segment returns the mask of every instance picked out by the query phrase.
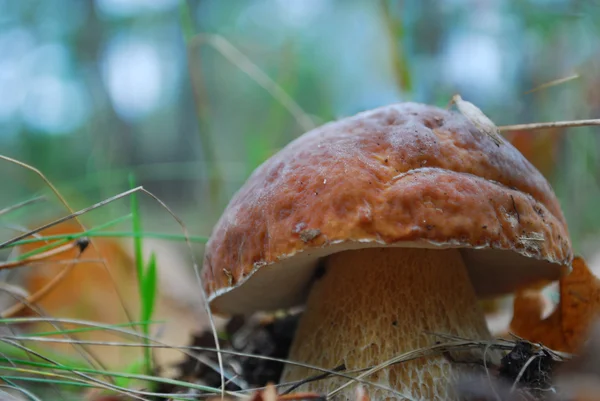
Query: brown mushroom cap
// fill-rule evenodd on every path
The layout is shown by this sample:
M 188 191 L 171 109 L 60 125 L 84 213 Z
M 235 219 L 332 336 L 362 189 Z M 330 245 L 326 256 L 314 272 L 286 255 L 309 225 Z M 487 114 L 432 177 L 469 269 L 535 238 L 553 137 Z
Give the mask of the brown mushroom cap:
M 294 306 L 304 301 L 318 258 L 340 251 L 368 247 L 387 247 L 460 248 L 477 294 L 481 296 L 499 295 L 542 280 L 554 280 L 560 276 L 563 265 L 571 265 L 572 253 L 567 226 L 559 204 L 547 180 L 509 143 L 499 146 L 482 134 L 461 114 L 422 104 L 401 103 L 375 109 L 319 127 L 298 138 L 258 168 L 233 198 L 214 229 L 205 251 L 203 281 L 213 308 L 220 313 L 243 313 Z

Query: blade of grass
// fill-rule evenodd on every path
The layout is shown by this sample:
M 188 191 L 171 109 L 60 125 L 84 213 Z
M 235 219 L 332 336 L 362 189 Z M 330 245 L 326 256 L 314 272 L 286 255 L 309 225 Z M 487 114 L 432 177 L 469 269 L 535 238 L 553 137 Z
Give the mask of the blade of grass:
M 138 197 L 136 192 L 132 192 L 130 195 L 130 210 L 132 217 L 132 225 L 133 233 L 137 235 L 134 236 L 134 250 L 136 269 L 138 281 L 140 283 L 142 282 L 144 271 L 143 272 L 144 266 L 143 258 L 142 239 L 138 236 L 142 231 L 142 226 L 139 211 L 139 206 Z M 130 189 L 136 188 L 134 175 L 130 173 L 129 178 Z M 142 295 L 140 291 L 140 296 Z
M 576 79 L 580 78 L 579 74 L 576 73 L 569 76 L 551 81 L 540 85 L 528 91 L 523 93 L 523 95 L 531 94 L 531 93 L 564 83 Z
M 0 341 L 9 344 L 26 351 L 30 354 L 35 356 L 41 359 L 46 361 L 68 369 L 72 373 L 80 377 L 83 377 L 83 379 L 68 377 L 67 378 L 74 380 L 86 382 L 87 381 L 91 381 L 100 385 L 104 388 L 111 389 L 123 393 L 123 390 L 110 383 L 104 382 L 98 379 L 91 377 L 85 373 L 80 372 L 76 370 L 73 370 L 50 359 L 39 353 L 14 341 L 1 337 L 0 336 Z M 7 370 L 11 369 L 14 370 L 19 369 L 5 366 L 1 368 Z M 32 373 L 42 374 L 46 372 L 35 371 L 35 369 Z M 112 379 L 112 377 L 109 373 L 104 375 Z
M 308 131 L 312 129 L 316 126 L 311 117 L 275 82 L 243 53 L 228 41 L 220 35 L 210 34 L 197 34 L 189 40 L 189 47 L 192 48 L 199 46 L 205 43 L 212 47 L 216 50 L 230 62 L 246 74 L 273 97 L 282 104 L 295 119 L 297 123 L 304 131 Z
M 5 215 L 35 203 L 45 201 L 48 199 L 46 197 L 42 195 L 43 196 L 37 196 L 18 203 L 16 204 L 3 209 L 0 209 L 0 216 L 1 216 Z
M 10 388 L 10 389 L 18 391 L 27 396 L 32 400 L 37 401 L 42 401 L 39 398 L 29 391 L 13 383 L 12 382 L 9 377 L 7 377 L 3 376 L 1 379 L 8 384 L 4 385 L 0 385 L 0 388 Z
M 138 194 L 135 192 L 130 195 L 130 209 L 132 216 L 132 230 L 135 235 L 133 239 L 134 243 L 134 253 L 141 310 L 140 309 L 141 320 L 144 322 L 146 310 L 150 301 L 154 303 L 154 293 L 147 293 L 146 284 L 146 273 L 144 268 L 143 251 L 143 241 L 140 235 L 142 232 L 142 225 L 139 208 Z M 145 373 L 152 373 L 152 351 L 147 346 L 144 350 L 144 357 Z M 129 179 L 130 188 L 132 189 L 136 187 L 134 174 L 130 172 Z M 148 326 L 143 326 L 142 330 L 146 337 L 149 333 Z M 155 281 L 153 284 L 156 285 Z
M 155 201 L 168 212 L 171 216 L 180 226 L 186 239 L 185 242 L 188 248 L 192 262 L 193 267 L 199 289 L 199 293 L 204 306 L 206 314 L 216 347 L 217 358 L 221 376 L 221 398 L 224 399 L 225 389 L 225 383 L 223 359 L 222 357 L 220 344 L 212 310 L 208 301 L 208 297 L 200 275 L 200 269 L 191 243 L 189 239 L 189 231 L 183 220 L 168 207 L 162 200 L 152 193 L 144 188 L 138 189 L 143 192 Z
M 157 272 L 156 257 L 154 252 L 152 252 L 145 272 L 143 277 L 142 288 L 142 298 L 143 302 L 142 306 L 141 321 L 150 321 L 152 317 L 154 309 L 157 290 Z
M 141 400 L 149 400 L 137 394 L 153 396 L 159 396 L 164 394 L 154 393 L 136 390 L 132 390 L 111 384 L 103 382 L 92 377 L 87 376 L 83 379 L 72 377 L 67 375 L 30 369 L 6 367 L 0 367 L 2 369 L 32 375 L 51 377 L 55 377 L 61 379 L 65 379 L 69 381 L 79 382 L 83 384 L 87 384 L 92 387 L 109 390 Z M 11 376 L 12 380 L 17 380 L 19 376 Z M 46 383 L 54 383 L 57 381 L 46 381 Z
M 34 297 L 39 295 L 41 297 L 47 288 L 53 285 L 54 282 L 61 279 L 60 274 L 69 269 L 63 269 L 51 282 L 33 295 L 26 298 L 26 299 L 18 295 L 9 292 L 9 295 L 13 296 L 20 303 L 13 307 L 8 309 L 8 312 L 4 310 L 3 315 L 11 312 L 20 310 L 19 308 L 27 307 L 39 315 L 43 313 L 39 308 L 30 302 L 35 302 Z M 89 349 L 84 345 L 79 344 L 67 335 L 63 335 L 68 339 L 72 340 L 71 345 L 82 358 L 89 364 L 93 366 L 98 366 L 104 368 L 104 366 L 90 349 Z M 17 340 L 11 341 L 4 337 L 0 336 L 0 344 L 4 343 L 12 345 L 17 349 L 27 351 L 27 355 L 31 358 L 32 350 L 17 343 L 21 340 Z M 56 320 L 47 320 L 57 330 L 63 329 Z M 12 329 L 8 326 L 8 330 L 12 333 Z
M 76 381 L 68 380 L 61 380 L 42 378 L 33 377 L 25 376 L 20 376 L 6 375 L 2 374 L 2 379 L 6 378 L 11 380 L 20 381 L 31 382 L 43 384 L 55 384 L 61 386 L 71 386 L 89 388 L 95 388 L 98 387 L 91 384 Z
M 80 233 L 59 235 L 49 237 L 51 240 L 52 238 L 62 240 L 36 249 L 26 253 L 20 254 L 18 260 L 27 258 L 65 244 L 71 241 L 92 235 L 98 231 L 108 228 L 121 223 L 131 218 L 131 215 L 126 215 Z M 44 237 L 37 237 L 30 240 L 21 240 L 15 242 L 6 247 L 11 247 L 19 245 L 44 241 Z
M 46 295 L 73 269 L 77 262 L 78 261 L 72 261 L 74 262 L 62 270 L 39 290 L 35 293 L 27 297 L 27 303 L 33 303 L 38 301 Z M 66 244 L 69 240 L 63 240 L 20 255 L 21 259 L 36 255 L 49 249 Z M 4 310 L 0 315 L 3 318 L 9 317 L 21 311 L 26 307 L 26 303 L 21 302 Z M 88 232 L 92 232 L 106 228 L 124 221 L 131 217 L 127 215 L 86 231 Z M 78 239 L 84 237 L 85 233 L 73 234 L 69 234 L 70 237 Z M 118 287 L 114 287 L 121 300 L 122 298 L 118 291 Z M 123 307 L 126 315 L 129 316 L 128 311 Z M 98 262 L 105 266 L 103 259 Z M 10 246 L 14 246 L 13 242 Z M 111 279 L 112 281 L 112 275 L 110 275 Z
M 129 374 L 137 374 L 137 372 L 142 372 L 146 368 L 146 364 L 144 359 L 132 362 L 127 368 L 126 366 L 124 373 Z M 129 377 L 123 376 L 115 376 L 115 384 L 122 387 L 127 388 L 132 388 L 132 380 L 136 380 Z
M 213 337 L 216 344 L 216 349 L 217 357 L 222 378 L 222 394 L 224 394 L 224 386 L 225 380 L 222 372 L 224 372 L 221 350 L 213 314 L 208 302 L 208 298 L 200 276 L 200 269 L 189 237 L 189 230 L 183 221 L 159 198 L 149 191 L 142 187 L 136 187 L 136 188 L 126 191 L 88 207 L 72 213 L 27 233 L 13 238 L 0 244 L 0 249 L 16 242 L 56 224 L 63 222 L 81 215 L 95 209 L 139 191 L 150 197 L 162 207 L 177 223 L 181 228 L 185 237 L 185 242 L 189 250 L 192 263 L 199 289 L 199 294 L 203 303 L 209 322 L 209 326 L 213 334 Z M 195 359 L 199 358 L 192 353 L 185 353 Z M 140 335 L 134 332 L 134 335 Z
M 68 215 L 55 220 L 51 222 L 38 227 L 35 229 L 23 234 L 16 236 L 9 240 L 0 243 L 0 249 L 3 249 L 16 242 L 38 233 L 50 227 L 78 217 L 95 209 L 106 205 L 143 189 L 142 187 L 137 187 L 101 201 L 88 207 L 72 212 Z M 86 226 L 82 226 L 82 231 L 87 231 Z
M 210 100 L 205 89 L 205 85 L 201 68 L 197 68 L 196 62 L 200 57 L 199 50 L 189 46 L 190 41 L 193 37 L 195 32 L 192 14 L 188 3 L 184 0 L 180 0 L 180 24 L 188 55 L 187 59 L 188 63 L 188 71 L 190 78 L 193 97 L 196 108 L 196 114 L 198 126 L 198 133 L 200 138 L 203 155 L 209 170 L 214 173 L 208 178 L 210 187 L 209 195 L 213 203 L 217 206 L 220 200 L 222 190 L 223 182 L 222 170 L 218 159 L 216 149 L 213 138 L 211 136 L 211 119 Z
M 10 246 L 15 246 L 39 242 L 52 241 L 60 239 L 73 240 L 84 236 L 89 237 L 125 238 L 132 238 L 138 236 L 142 238 L 150 238 L 174 241 L 184 241 L 185 237 L 181 235 L 153 232 L 146 232 L 138 233 L 122 231 L 96 232 L 94 229 L 78 235 L 68 234 L 45 236 L 18 241 Z M 204 244 L 208 241 L 208 237 L 202 236 L 190 236 L 189 240 L 196 243 L 200 243 Z
M 26 265 L 27 263 L 46 262 L 48 258 L 62 254 L 72 250 L 78 247 L 82 248 L 88 245 L 86 243 L 80 247 L 76 242 L 71 243 L 67 243 L 58 247 L 52 249 L 45 252 L 39 253 L 28 258 L 12 261 L 0 263 L 0 270 L 17 268 Z
M 9 157 L 0 154 L 0 159 L 16 165 L 27 170 L 32 172 L 37 175 L 54 194 L 68 211 L 72 215 L 64 220 L 67 220 L 73 218 L 83 231 L 88 230 L 77 217 L 86 211 L 77 214 L 62 195 L 49 179 L 39 170 L 30 165 Z M 131 320 L 129 312 L 126 307 L 111 271 L 107 268 L 106 263 L 103 262 L 103 267 L 108 274 L 118 296 L 121 307 L 127 317 Z M 54 281 L 54 285 L 58 284 L 59 281 L 63 279 L 72 267 L 67 266 L 57 275 L 58 279 Z M 26 238 L 28 235 L 20 236 L 4 242 L 0 244 L 0 249 L 2 249 L 15 241 Z M 100 254 L 93 240 L 90 245 L 96 253 Z M 89 362 L 94 363 L 98 366 L 103 366 L 101 362 L 96 359 Z M 28 233 L 31 235 L 36 233 L 47 227 L 42 227 L 32 233 Z M 106 203 L 107 203 L 113 200 L 107 200 Z M 51 223 L 48 227 L 52 225 Z
M 392 15 L 389 2 L 386 0 L 381 0 L 380 3 L 385 26 L 389 37 L 390 45 L 390 54 L 392 59 L 394 76 L 398 87 L 401 93 L 411 93 L 413 87 L 408 60 L 401 43 L 405 36 L 405 28 L 402 21 Z M 401 5 L 403 3 L 398 3 L 392 2 L 392 4 L 397 4 Z
M 152 251 L 146 270 L 142 276 L 141 289 L 142 296 L 141 297 L 141 321 L 150 321 L 152 317 L 155 305 L 157 289 L 157 279 L 156 256 Z M 146 365 L 146 373 L 150 373 L 152 368 L 152 349 L 149 347 L 144 347 L 144 358 Z M 144 335 L 148 337 L 150 336 L 150 326 L 145 324 L 142 328 Z
M 220 389 L 208 386 L 185 382 L 177 380 L 142 374 L 129 373 L 125 372 L 105 371 L 90 369 L 77 369 L 77 372 L 89 374 L 105 375 L 114 377 L 125 378 L 143 381 L 151 381 L 159 383 L 174 384 L 174 385 L 183 386 L 192 389 L 204 391 L 208 393 L 216 393 L 220 392 Z M 52 369 L 50 370 L 72 372 L 70 368 L 62 366 L 55 366 L 38 362 L 34 362 L 22 360 L 17 362 L 18 365 L 29 366 L 36 369 L 23 369 L 25 368 L 2 366 L 0 369 L 12 371 L 27 371 L 32 373 L 39 372 L 43 375 L 50 375 L 53 373 L 39 370 L 41 368 Z M 69 376 L 61 375 L 73 380 L 79 381 L 80 380 Z M 235 392 L 230 392 L 231 395 L 235 395 Z M 59 374 L 54 373 L 53 375 L 59 376 Z
M 231 355 L 249 357 L 295 365 L 311 369 L 334 376 L 338 376 L 352 381 L 352 380 L 379 388 L 397 395 L 402 395 L 395 390 L 383 385 L 360 378 L 356 378 L 348 375 L 347 373 L 321 367 L 280 358 L 258 355 L 237 351 L 206 347 L 188 346 L 175 346 L 163 344 L 158 341 L 153 340 L 153 344 L 146 345 L 143 343 L 135 343 L 113 342 L 101 341 L 77 340 L 83 344 L 107 346 L 140 347 L 148 346 L 155 348 L 166 348 L 183 350 L 185 354 L 197 358 L 197 354 L 185 352 L 185 350 L 206 351 Z M 45 337 L 36 339 L 30 338 L 26 339 L 44 342 L 52 342 L 63 343 L 67 341 L 60 339 L 46 338 Z M 463 341 L 464 344 L 473 344 L 473 341 Z M 447 346 L 447 344 L 441 344 L 441 347 Z M 422 352 L 424 348 L 416 351 Z M 369 370 L 368 368 L 361 370 L 363 371 Z
M 94 327 L 84 327 L 86 328 L 69 329 L 58 331 L 37 332 L 33 333 L 23 333 L 23 336 L 28 337 L 26 336 L 39 337 L 50 336 L 64 334 L 76 334 L 86 332 L 102 330 L 102 328 Z M 125 327 L 142 326 L 147 325 L 164 323 L 164 321 L 142 321 L 140 322 L 132 322 L 110 325 L 113 327 Z

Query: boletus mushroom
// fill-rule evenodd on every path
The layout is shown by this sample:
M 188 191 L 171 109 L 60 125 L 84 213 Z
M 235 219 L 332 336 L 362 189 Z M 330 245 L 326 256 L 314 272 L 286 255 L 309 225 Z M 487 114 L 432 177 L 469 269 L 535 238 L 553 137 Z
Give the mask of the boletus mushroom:
M 478 298 L 506 294 L 518 288 L 558 278 L 572 260 L 572 250 L 564 216 L 548 181 L 508 142 L 499 146 L 480 132 L 461 114 L 422 104 L 404 103 L 379 108 L 324 125 L 299 137 L 259 167 L 235 195 L 215 227 L 206 248 L 202 277 L 214 312 L 225 314 L 243 314 L 306 305 L 288 359 L 331 369 L 343 364 L 347 370 L 370 367 L 405 352 L 435 344 L 433 333 L 445 333 L 473 339 L 489 339 L 485 318 L 477 303 Z M 451 399 L 450 380 L 462 366 L 441 355 L 424 357 L 389 367 L 367 378 L 371 381 L 383 384 L 415 399 Z M 303 385 L 301 389 L 326 393 L 348 380 L 332 377 Z M 286 381 L 305 379 L 320 372 L 289 364 L 281 377 Z M 367 389 L 372 400 L 395 399 L 393 395 L 375 387 Z M 353 385 L 339 399 L 354 399 Z

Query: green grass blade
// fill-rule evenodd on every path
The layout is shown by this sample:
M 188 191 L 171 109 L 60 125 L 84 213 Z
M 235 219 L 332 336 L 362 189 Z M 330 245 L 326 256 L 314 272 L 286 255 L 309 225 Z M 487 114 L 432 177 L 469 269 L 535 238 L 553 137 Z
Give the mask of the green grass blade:
M 64 239 L 69 240 L 75 239 L 84 236 L 93 238 L 94 237 L 121 238 L 135 238 L 133 237 L 150 238 L 174 241 L 184 241 L 187 239 L 184 235 L 153 232 L 146 232 L 138 233 L 123 231 L 93 232 L 97 229 L 93 229 L 81 234 L 69 234 L 53 235 L 21 240 L 10 245 L 15 246 L 26 244 Z M 205 244 L 208 240 L 208 237 L 202 236 L 189 236 L 188 239 L 192 242 Z
M 154 309 L 157 291 L 157 278 L 156 257 L 154 252 L 152 252 L 149 262 L 140 284 L 142 296 L 141 301 L 141 321 L 149 321 L 151 320 Z M 152 349 L 149 347 L 144 347 L 144 357 L 147 373 L 151 372 L 152 364 Z M 145 336 L 150 337 L 150 330 L 149 325 L 144 325 L 142 328 Z M 148 343 L 147 338 L 144 342 Z
M 81 327 L 83 328 L 70 329 L 66 329 L 58 331 L 38 332 L 30 333 L 26 333 L 20 334 L 24 337 L 42 337 L 55 335 L 74 334 L 79 334 L 85 332 L 104 330 L 106 329 L 103 327 Z M 125 323 L 109 325 L 112 327 L 127 327 L 142 326 L 146 326 L 154 324 L 161 324 L 165 321 L 155 321 L 145 320 L 147 321 Z
M 143 252 L 142 224 L 140 214 L 138 196 L 135 192 L 130 195 L 130 205 L 132 217 L 132 228 L 135 235 L 133 238 L 134 244 L 134 252 L 141 309 L 140 313 L 142 321 L 147 320 L 145 316 L 148 312 L 148 308 L 151 314 L 153 306 L 149 307 L 148 305 L 153 305 L 155 296 L 155 287 L 153 291 L 147 288 L 151 283 L 147 283 L 146 274 L 144 267 Z M 152 371 L 152 350 L 146 346 L 144 349 L 144 359 L 145 373 L 150 374 Z M 135 178 L 133 172 L 129 176 L 130 188 L 136 188 Z M 142 327 L 143 332 L 147 337 L 149 333 L 148 325 Z M 152 255 L 149 267 L 153 265 L 155 269 L 156 261 L 152 262 L 154 255 Z M 153 282 L 154 286 L 156 286 L 156 282 Z
M 153 251 L 142 281 L 142 305 L 141 322 L 150 321 L 153 313 L 157 290 L 157 274 L 156 257 Z M 143 328 L 148 331 L 148 324 Z M 144 334 L 149 335 L 149 332 Z
M 40 384 L 51 384 L 69 386 L 81 387 L 88 388 L 92 388 L 97 387 L 90 384 L 79 382 L 73 381 L 61 380 L 42 378 L 22 376 L 6 375 L 2 375 L 1 377 L 3 381 L 7 379 L 11 380 L 18 381 L 32 382 Z
M 131 215 L 127 215 L 98 226 L 89 230 L 85 232 L 73 234 L 67 234 L 62 237 L 63 239 L 48 245 L 40 247 L 36 249 L 29 252 L 24 253 L 18 256 L 17 260 L 22 260 L 65 244 L 72 240 L 87 236 L 91 233 L 105 229 L 111 227 L 131 218 Z M 9 247 L 16 246 L 23 241 L 29 241 L 27 240 L 21 240 L 9 245 Z M 61 238 L 61 235 L 56 237 Z
M 132 227 L 134 235 L 134 250 L 136 269 L 138 282 L 141 283 L 143 275 L 143 265 L 144 267 L 143 256 L 142 239 L 140 235 L 142 232 L 142 227 L 139 209 L 139 202 L 137 193 L 133 192 L 130 196 L 130 206 L 132 218 Z M 135 178 L 133 174 L 129 174 L 129 178 L 130 188 L 136 188 Z M 140 291 L 140 296 L 142 296 L 141 289 Z

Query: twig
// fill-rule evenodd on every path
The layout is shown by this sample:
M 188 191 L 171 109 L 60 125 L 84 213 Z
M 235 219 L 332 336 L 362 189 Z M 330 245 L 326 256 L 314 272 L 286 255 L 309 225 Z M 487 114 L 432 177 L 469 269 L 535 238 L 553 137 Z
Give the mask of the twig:
M 516 378 L 511 387 L 509 394 L 512 394 L 516 388 L 517 385 L 521 379 L 524 374 L 526 370 L 533 361 L 540 356 L 539 354 L 535 354 L 530 357 L 523 366 L 519 372 L 519 373 Z
M 281 394 L 285 395 L 290 393 L 304 384 L 315 381 L 321 380 L 331 375 L 332 374 L 327 372 L 321 374 L 315 375 L 297 382 Z M 340 372 L 346 369 L 344 363 L 331 370 L 334 372 Z
M 205 288 L 202 284 L 202 280 L 200 274 L 200 270 L 190 239 L 189 231 L 184 223 L 165 203 L 152 193 L 141 187 L 140 190 L 152 198 L 158 203 L 175 219 L 182 229 L 185 239 L 186 244 L 189 250 L 195 274 L 200 291 L 202 301 L 205 307 L 217 352 L 217 358 L 221 375 L 222 388 L 221 389 L 221 398 L 224 399 L 225 391 L 224 378 L 222 373 L 224 369 L 222 354 L 217 331 Z
M 578 78 L 581 76 L 578 74 L 574 74 L 567 77 L 562 78 L 551 81 L 540 85 L 522 94 L 526 95 L 540 90 L 541 90 L 554 86 L 573 80 Z
M 89 242 L 86 238 L 85 241 L 77 241 L 69 243 L 36 255 L 31 256 L 25 259 L 7 262 L 4 263 L 0 263 L 0 270 L 17 268 L 25 265 L 32 262 L 40 262 L 51 257 L 59 255 L 69 251 L 75 248 L 79 248 L 81 253 L 89 243 Z
M 315 128 L 315 124 L 305 111 L 275 82 L 244 54 L 227 40 L 220 35 L 208 34 L 198 34 L 191 38 L 189 42 L 189 46 L 197 46 L 203 43 L 207 43 L 220 53 L 233 64 L 245 73 L 270 94 L 285 107 L 296 120 L 298 124 L 303 130 L 308 131 Z
M 41 400 L 28 390 L 15 385 L 7 384 L 5 385 L 0 385 L 0 388 L 8 388 L 13 390 L 18 391 L 27 396 L 31 399 L 35 401 L 41 401 Z M 14 400 L 20 401 L 21 399 L 11 395 L 11 398 L 12 396 Z
M 15 237 L 0 244 L 0 250 L 18 241 L 58 224 L 62 223 L 71 219 L 76 219 L 77 217 L 97 208 L 129 195 L 132 193 L 144 189 L 140 186 L 129 190 L 102 201 L 80 210 L 53 221 L 21 235 Z M 81 227 L 86 231 L 85 227 Z
M 600 119 L 588 119 L 584 120 L 564 121 L 541 123 L 522 124 L 514 125 L 509 125 L 497 127 L 501 131 L 510 131 L 531 130 L 535 130 L 551 128 L 566 128 L 573 127 L 596 126 L 600 126 Z
M 375 387 L 399 396 L 403 396 L 397 391 L 387 386 L 359 378 L 352 377 L 347 374 L 323 368 L 317 366 L 264 355 L 256 355 L 238 351 L 195 346 L 176 346 L 167 344 L 141 334 L 116 327 L 81 320 L 71 319 L 31 318 L 22 318 L 20 319 L 13 319 L 14 322 L 21 321 L 60 321 L 66 323 L 71 323 L 87 325 L 129 335 L 137 338 L 150 340 L 153 344 L 141 343 L 132 343 L 112 341 L 70 340 L 48 337 L 18 336 L 5 336 L 4 338 L 15 340 L 23 340 L 50 343 L 66 343 L 73 342 L 79 344 L 106 346 L 139 347 L 165 348 L 181 350 L 186 355 L 198 360 L 197 355 L 193 351 L 201 351 L 218 352 L 231 355 L 249 357 L 294 365 L 322 372 L 334 376 L 340 377 Z M 245 392 L 239 391 L 235 392 L 229 391 L 228 394 L 237 395 Z
M 487 379 L 493 394 L 495 397 L 497 401 L 502 401 L 502 400 L 497 391 L 492 380 L 489 369 L 487 365 L 487 353 L 490 347 L 490 343 L 489 345 L 488 343 L 484 349 L 483 358 L 484 367 L 486 374 Z
M 0 216 L 7 214 L 13 211 L 37 202 L 46 201 L 46 197 L 44 196 L 38 196 L 21 202 L 3 209 L 0 209 Z

